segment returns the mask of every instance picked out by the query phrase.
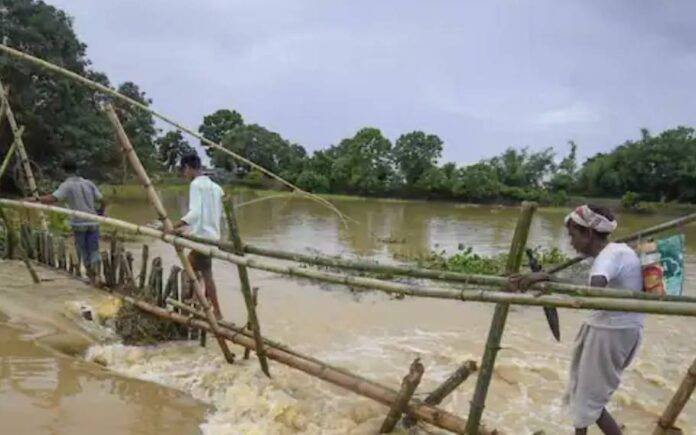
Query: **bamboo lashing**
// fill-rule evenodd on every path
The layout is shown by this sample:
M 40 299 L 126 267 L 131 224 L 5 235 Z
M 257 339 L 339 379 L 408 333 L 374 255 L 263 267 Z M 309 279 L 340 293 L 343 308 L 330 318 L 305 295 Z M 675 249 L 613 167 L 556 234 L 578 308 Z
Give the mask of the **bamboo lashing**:
M 292 261 L 313 265 L 344 269 L 421 278 L 445 282 L 454 282 L 466 285 L 477 285 L 497 287 L 503 287 L 509 283 L 506 277 L 498 276 L 434 270 L 408 266 L 384 264 L 373 262 L 336 258 L 325 255 L 315 254 L 311 255 L 253 245 L 244 244 L 244 252 L 260 256 Z M 534 284 L 529 290 L 545 293 L 550 292 L 579 296 L 655 300 L 689 302 L 696 302 L 696 297 L 688 296 L 660 295 L 639 291 L 633 291 L 622 289 L 589 287 L 554 280 Z M 222 241 L 213 241 L 207 238 L 185 235 L 190 240 L 215 246 L 226 252 L 235 253 L 234 248 L 230 242 Z
M 173 231 L 173 226 L 171 221 L 168 217 L 164 207 L 158 194 L 155 190 L 148 175 L 133 148 L 112 106 L 109 103 L 106 107 L 107 115 L 115 129 L 122 151 L 128 160 L 135 173 L 147 192 L 148 199 L 156 211 L 163 224 L 165 231 Z M 206 313 L 208 321 L 227 362 L 232 363 L 234 359 L 234 355 L 229 349 L 224 339 L 220 336 L 216 318 L 190 262 L 179 245 L 174 247 L 184 270 L 192 283 L 196 297 Z
M 249 280 L 247 268 L 242 265 L 237 265 L 238 273 L 240 281 L 240 287 L 245 303 L 248 317 L 248 321 L 256 341 L 256 350 L 258 359 L 263 372 L 270 378 L 270 373 L 264 350 L 260 326 L 257 316 L 256 309 Z M 226 200 L 223 204 L 227 222 L 228 230 L 228 236 L 232 243 L 235 249 L 235 254 L 240 256 L 244 255 L 241 237 L 236 218 L 233 204 L 231 200 Z
M 688 215 L 635 232 L 623 237 L 616 239 L 615 242 L 621 242 L 626 243 L 636 241 L 666 231 L 677 228 L 692 222 L 696 221 L 696 212 Z M 577 256 L 559 265 L 549 269 L 547 273 L 555 273 L 572 266 L 587 258 L 583 256 Z
M 388 433 L 392 432 L 402 415 L 407 405 L 410 401 L 422 378 L 424 371 L 424 367 L 417 357 L 410 366 L 409 373 L 403 378 L 401 388 L 398 393 L 396 399 L 392 405 L 379 431 L 381 433 Z
M 683 380 L 659 419 L 652 435 L 666 435 L 672 430 L 675 422 L 691 396 L 696 386 L 696 358 L 691 364 Z
M 27 180 L 28 187 L 33 197 L 38 200 L 39 194 L 35 179 L 23 141 L 22 136 L 23 129 L 18 126 L 13 112 L 10 106 L 7 94 L 1 81 L 0 82 L 0 98 L 4 103 L 4 113 L 13 134 L 17 152 L 23 169 L 24 174 Z M 41 226 L 44 231 L 48 231 L 48 226 L 47 221 L 43 213 L 39 213 Z
M 116 227 L 129 232 L 159 239 L 176 246 L 193 250 L 212 257 L 251 268 L 281 274 L 350 286 L 356 291 L 363 289 L 381 291 L 389 294 L 466 301 L 489 302 L 503 302 L 520 305 L 557 307 L 562 308 L 642 312 L 647 313 L 696 317 L 696 304 L 684 302 L 658 301 L 624 298 L 579 297 L 551 294 L 537 295 L 488 290 L 475 290 L 413 285 L 376 279 L 315 270 L 248 257 L 241 257 L 221 250 L 214 246 L 207 245 L 160 231 L 150 227 L 142 226 L 116 219 L 43 204 L 4 199 L 0 199 L 0 204 L 12 207 L 56 212 L 68 216 L 74 216 Z M 547 291 L 553 291 L 553 287 L 549 286 Z
M 186 133 L 200 140 L 203 145 L 220 151 L 276 180 L 296 192 L 316 202 L 323 204 L 337 214 L 344 224 L 349 220 L 355 222 L 354 220 L 344 215 L 329 201 L 317 195 L 307 192 L 265 168 L 209 139 L 189 128 L 139 102 L 108 87 L 47 61 L 0 43 L 0 51 L 16 59 L 28 62 L 41 68 L 46 69 L 75 81 L 92 89 L 114 97 L 134 107 L 146 112 L 181 131 Z
M 471 402 L 466 432 L 471 435 L 476 435 L 481 420 L 497 354 L 499 349 L 509 309 L 509 304 L 504 302 L 496 304 L 484 352 L 481 363 L 481 367 L 473 397 Z M 533 216 L 537 205 L 533 203 L 523 203 L 521 213 L 517 223 L 511 244 L 505 272 L 509 275 L 519 271 Z

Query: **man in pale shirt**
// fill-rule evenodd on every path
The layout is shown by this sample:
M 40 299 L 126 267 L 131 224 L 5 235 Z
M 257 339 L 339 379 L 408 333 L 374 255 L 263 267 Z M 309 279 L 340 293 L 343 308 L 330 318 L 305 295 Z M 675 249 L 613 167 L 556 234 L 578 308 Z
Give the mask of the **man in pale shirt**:
M 217 241 L 220 239 L 220 225 L 222 217 L 222 199 L 224 192 L 222 188 L 207 176 L 203 175 L 201 161 L 197 154 L 189 154 L 181 158 L 181 168 L 183 177 L 190 183 L 188 212 L 173 225 L 176 232 L 182 232 L 186 226 L 188 234 Z M 220 317 L 221 313 L 214 280 L 212 274 L 212 258 L 192 250 L 188 256 L 194 270 L 200 274 L 204 282 L 206 295 L 213 306 L 216 316 Z

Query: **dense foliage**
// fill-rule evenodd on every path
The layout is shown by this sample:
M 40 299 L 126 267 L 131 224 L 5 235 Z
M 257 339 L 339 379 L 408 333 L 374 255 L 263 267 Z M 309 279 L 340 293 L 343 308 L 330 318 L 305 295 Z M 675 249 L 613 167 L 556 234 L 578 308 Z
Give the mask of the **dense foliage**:
M 692 128 L 678 127 L 654 136 L 644 130 L 639 140 L 626 142 L 611 152 L 593 156 L 580 166 L 577 161 L 577 145 L 571 141 L 566 156 L 556 156 L 550 147 L 539 151 L 509 148 L 499 155 L 468 165 L 438 164 L 445 144 L 437 135 L 421 131 L 404 133 L 393 142 L 377 128 L 365 127 L 334 145 L 310 154 L 303 147 L 258 124 L 247 124 L 237 111 L 224 108 L 205 116 L 199 128 L 201 134 L 309 191 L 368 195 L 414 197 L 476 202 L 536 200 L 542 203 L 564 203 L 569 195 L 623 197 L 624 206 L 636 207 L 641 200 L 695 202 L 696 198 L 696 135 Z M 40 180 L 63 177 L 59 164 L 66 156 L 75 159 L 82 168 L 83 174 L 98 181 L 118 181 L 124 168 L 122 158 L 114 144 L 112 129 L 99 107 L 104 98 L 70 81 L 0 55 L 0 77 L 10 90 L 10 101 L 19 121 L 25 128 L 24 139 L 31 157 L 41 170 Z M 7 44 L 109 85 L 108 76 L 92 69 L 85 53 L 86 47 L 75 35 L 71 19 L 62 11 L 37 0 L 0 0 L 0 38 Z M 151 170 L 173 171 L 182 155 L 194 150 L 179 132 L 159 133 L 151 115 L 114 102 L 125 129 L 146 166 Z M 236 180 L 248 184 L 267 183 L 268 179 L 258 171 L 218 151 L 208 149 L 209 162 L 225 180 Z M 129 81 L 116 86 L 119 91 L 147 105 L 152 102 L 138 85 Z M 5 125 L 0 131 L 0 148 L 6 150 L 12 140 Z

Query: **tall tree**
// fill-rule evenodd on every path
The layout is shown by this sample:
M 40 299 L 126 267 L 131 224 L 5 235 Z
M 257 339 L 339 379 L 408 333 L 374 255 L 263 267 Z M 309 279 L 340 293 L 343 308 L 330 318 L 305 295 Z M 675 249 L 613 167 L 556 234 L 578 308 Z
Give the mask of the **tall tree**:
M 153 169 L 157 168 L 157 151 L 155 145 L 155 139 L 157 132 L 153 116 L 149 113 L 137 108 L 132 107 L 120 100 L 114 100 L 114 107 L 129 138 L 133 146 L 146 168 Z M 149 106 L 152 102 L 140 88 L 137 84 L 128 81 L 121 84 L 118 88 L 118 92 L 147 106 Z
M 391 142 L 383 136 L 379 129 L 367 127 L 358 131 L 352 138 L 344 139 L 337 145 L 328 150 L 327 154 L 333 161 L 331 172 L 331 184 L 333 189 L 350 193 L 373 194 L 382 193 L 393 188 L 395 172 L 391 160 Z
M 395 143 L 392 152 L 395 164 L 408 185 L 415 185 L 422 175 L 429 169 L 435 166 L 436 161 L 440 158 L 443 147 L 443 142 L 438 136 L 431 134 L 426 134 L 421 131 L 414 131 L 400 136 Z
M 570 150 L 568 155 L 563 158 L 557 167 L 555 172 L 547 184 L 548 189 L 555 192 L 571 192 L 575 187 L 577 175 L 577 146 L 574 141 L 569 141 Z
M 220 109 L 211 114 L 204 117 L 203 122 L 199 127 L 198 131 L 206 138 L 216 143 L 221 143 L 224 137 L 236 128 L 244 125 L 242 116 L 234 110 Z M 214 149 L 207 147 L 202 144 L 211 160 L 213 166 L 231 171 L 234 167 L 234 161 L 229 155 Z
M 103 180 L 114 173 L 111 150 L 113 146 L 111 130 L 108 122 L 98 109 L 95 97 L 83 87 L 67 79 L 40 71 L 24 63 L 18 62 L 5 56 L 0 56 L 0 79 L 10 88 L 10 102 L 20 124 L 25 126 L 24 140 L 30 156 L 44 171 L 44 175 L 61 176 L 59 162 L 66 157 L 74 158 L 82 167 L 84 175 Z M 89 70 L 89 62 L 85 55 L 86 46 L 76 38 L 72 25 L 72 21 L 64 12 L 41 1 L 27 0 L 0 0 L 0 39 L 6 44 L 67 68 L 79 74 L 100 78 L 101 82 L 109 82 L 104 75 Z M 8 146 L 9 142 L 6 136 L 0 138 L 2 146 Z
M 179 130 L 174 130 L 168 132 L 164 135 L 156 140 L 156 142 L 158 153 L 158 158 L 161 163 L 169 172 L 173 172 L 176 169 L 180 162 L 181 157 L 194 152 L 194 150 L 184 138 L 182 134 Z

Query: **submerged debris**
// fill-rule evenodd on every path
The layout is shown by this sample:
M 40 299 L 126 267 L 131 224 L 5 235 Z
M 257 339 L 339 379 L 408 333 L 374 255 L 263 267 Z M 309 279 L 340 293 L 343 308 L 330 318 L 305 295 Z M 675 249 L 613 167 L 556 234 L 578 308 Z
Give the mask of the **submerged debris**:
M 155 344 L 166 341 L 188 339 L 188 331 L 180 325 L 168 320 L 144 313 L 131 304 L 123 304 L 116 315 L 114 324 L 116 332 L 126 345 L 146 345 Z

